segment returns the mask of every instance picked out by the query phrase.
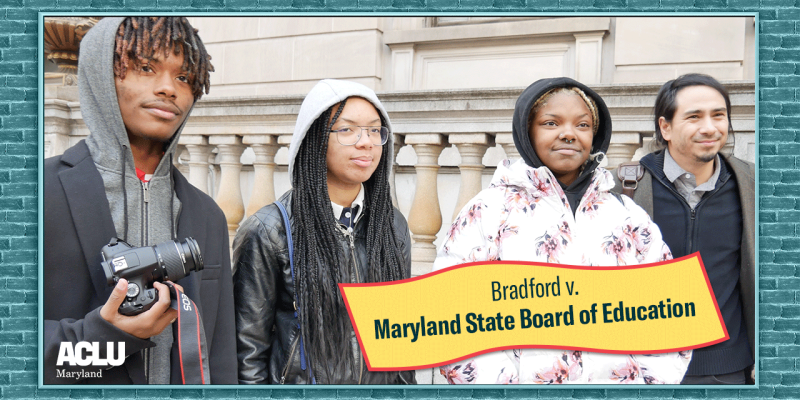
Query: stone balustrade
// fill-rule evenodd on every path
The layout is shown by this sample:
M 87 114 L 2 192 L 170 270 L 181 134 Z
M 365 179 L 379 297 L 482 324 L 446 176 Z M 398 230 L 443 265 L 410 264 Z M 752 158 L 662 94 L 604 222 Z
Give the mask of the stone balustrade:
M 511 133 L 511 123 L 514 104 L 522 88 L 386 92 L 378 94 L 392 119 L 395 138 L 395 167 L 393 171 L 393 202 L 407 218 L 414 243 L 412 249 L 413 275 L 429 272 L 439 242 L 462 206 L 487 185 L 497 163 L 504 158 L 518 158 Z M 193 184 L 216 199 L 226 216 L 232 239 L 242 219 L 272 201 L 290 187 L 287 171 L 287 152 L 302 96 L 227 98 L 206 98 L 196 105 L 180 139 L 179 153 L 175 162 Z M 653 127 L 652 108 L 659 85 L 645 84 L 593 85 L 609 106 L 613 121 L 613 134 L 607 158 L 607 169 L 645 153 L 640 147 L 651 139 Z M 49 87 L 45 90 L 44 115 L 45 157 L 59 154 L 88 134 L 74 89 L 67 87 Z M 755 88 L 752 82 L 731 82 L 726 84 L 731 94 L 736 139 L 733 151 L 738 157 L 751 161 L 755 160 Z

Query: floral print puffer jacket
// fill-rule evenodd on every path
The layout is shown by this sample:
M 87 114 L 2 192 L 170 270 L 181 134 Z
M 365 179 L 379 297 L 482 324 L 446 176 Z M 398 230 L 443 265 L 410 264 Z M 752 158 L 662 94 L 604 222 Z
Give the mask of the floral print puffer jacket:
M 459 264 L 478 261 L 507 260 L 542 262 L 572 265 L 605 266 L 633 265 L 670 260 L 672 256 L 658 228 L 644 211 L 626 196 L 617 197 L 609 191 L 615 186 L 611 173 L 602 168 L 597 168 L 574 216 L 565 195 L 550 170 L 546 167 L 532 168 L 520 160 L 513 164 L 505 160 L 500 163 L 489 187 L 481 192 L 464 207 L 452 225 L 439 251 L 433 269 L 437 270 Z M 520 349 L 488 353 L 442 367 L 440 371 L 450 383 L 495 384 L 522 383 L 540 383 L 547 384 L 570 383 L 605 384 L 618 383 L 645 384 L 680 384 L 691 358 L 691 351 L 651 355 L 618 355 L 566 350 Z

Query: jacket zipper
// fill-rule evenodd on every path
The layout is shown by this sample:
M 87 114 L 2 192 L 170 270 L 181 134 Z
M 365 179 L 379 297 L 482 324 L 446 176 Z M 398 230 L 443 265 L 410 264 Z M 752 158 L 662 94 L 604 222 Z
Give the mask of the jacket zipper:
M 361 279 L 360 277 L 359 270 L 355 253 L 354 236 L 348 233 L 347 235 L 349 240 L 349 244 L 351 253 L 351 257 L 353 261 L 353 265 L 356 278 L 356 283 L 361 283 Z M 359 366 L 359 375 L 358 384 L 361 384 L 362 379 L 363 375 L 363 357 L 361 357 L 359 352 L 358 362 Z
M 141 230 L 140 244 L 142 247 L 148 245 L 148 233 L 149 191 L 149 182 L 142 181 L 143 195 Z M 147 380 L 149 381 L 149 359 L 151 351 L 151 348 L 146 348 L 144 353 L 145 365 L 145 375 Z
M 356 279 L 356 283 L 361 283 L 361 279 L 358 266 L 357 259 L 355 254 L 354 231 L 352 234 L 340 225 L 337 224 L 337 226 L 342 233 L 347 237 L 349 246 L 351 253 L 351 258 L 353 262 L 353 266 Z M 359 369 L 359 373 L 358 384 L 361 384 L 363 377 L 363 357 L 360 356 L 360 352 L 358 352 L 359 356 L 358 359 Z
M 149 216 L 149 182 L 142 181 L 143 193 L 143 201 L 142 228 L 142 246 L 146 246 L 148 243 Z
M 689 235 L 689 251 L 693 253 L 694 238 L 695 234 L 694 229 L 696 217 L 696 208 L 701 204 L 699 203 L 695 206 L 696 207 L 691 209 L 690 222 L 691 235 Z
M 356 278 L 356 283 L 361 283 L 361 279 L 360 277 L 359 270 L 355 253 L 354 241 L 354 237 L 352 235 L 348 235 L 350 249 L 351 251 L 351 257 L 353 262 L 354 270 Z
M 294 341 L 290 351 L 286 366 L 284 368 L 281 379 L 280 384 L 284 384 L 289 368 L 291 365 L 293 357 L 293 355 L 295 351 L 300 338 L 301 333 L 298 330 L 298 335 L 296 339 Z

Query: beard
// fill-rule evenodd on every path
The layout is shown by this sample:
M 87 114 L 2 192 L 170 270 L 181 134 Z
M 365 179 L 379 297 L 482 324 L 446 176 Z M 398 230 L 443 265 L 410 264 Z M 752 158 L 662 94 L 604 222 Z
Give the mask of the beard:
M 717 154 L 718 153 L 709 153 L 707 154 L 699 155 L 695 156 L 695 159 L 700 162 L 705 163 L 706 163 L 710 162 L 716 158 Z
M 719 140 L 721 141 L 718 148 L 714 151 L 710 151 L 698 154 L 694 153 L 693 155 L 696 161 L 702 163 L 707 163 L 713 161 L 728 141 L 726 136 L 723 142 L 723 135 L 711 135 L 707 139 Z M 706 137 L 700 137 L 699 140 L 706 139 Z

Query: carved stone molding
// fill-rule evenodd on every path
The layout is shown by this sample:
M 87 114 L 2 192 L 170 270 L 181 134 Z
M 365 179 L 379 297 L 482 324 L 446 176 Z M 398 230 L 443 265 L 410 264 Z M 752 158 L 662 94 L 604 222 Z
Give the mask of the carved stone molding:
M 88 30 L 96 24 L 102 18 L 92 17 L 46 17 L 44 23 L 44 31 L 45 53 L 46 59 L 51 61 L 57 64 L 60 72 L 75 76 L 77 72 L 79 44 Z M 68 76 L 64 81 L 67 84 L 76 85 L 77 81 Z

